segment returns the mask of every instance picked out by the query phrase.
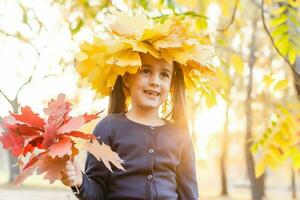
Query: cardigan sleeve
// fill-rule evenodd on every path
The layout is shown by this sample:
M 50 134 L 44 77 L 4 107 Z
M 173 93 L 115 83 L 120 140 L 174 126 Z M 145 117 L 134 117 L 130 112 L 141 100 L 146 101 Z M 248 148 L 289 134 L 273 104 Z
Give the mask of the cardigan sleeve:
M 110 172 L 105 166 L 102 161 L 98 161 L 92 154 L 88 153 L 85 165 L 85 171 L 83 174 L 83 180 L 82 184 L 79 188 L 79 194 L 75 194 L 76 197 L 81 200 L 104 200 L 107 188 L 107 183 L 108 177 Z M 96 137 L 100 137 L 100 141 L 104 142 L 105 144 L 109 144 L 109 136 L 111 131 L 110 128 L 109 123 L 104 117 L 97 125 L 93 132 Z M 76 192 L 76 188 L 72 187 L 73 192 Z
M 182 147 L 181 154 L 181 160 L 179 165 L 177 168 L 176 173 L 177 187 L 177 191 L 179 196 L 179 200 L 197 200 L 199 199 L 198 188 L 196 172 L 195 161 L 195 155 L 192 142 L 190 135 L 188 131 L 186 131 Z

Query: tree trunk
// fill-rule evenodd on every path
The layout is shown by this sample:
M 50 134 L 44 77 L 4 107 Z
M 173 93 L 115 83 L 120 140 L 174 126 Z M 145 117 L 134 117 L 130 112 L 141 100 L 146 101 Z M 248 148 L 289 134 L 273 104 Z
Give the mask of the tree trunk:
M 291 170 L 291 187 L 292 195 L 292 199 L 296 199 L 296 188 L 295 173 L 293 167 Z
M 300 101 L 300 57 L 297 57 L 296 61 L 293 67 L 296 69 L 294 70 L 293 71 L 294 83 L 297 96 Z
M 255 31 L 253 31 L 250 49 L 251 53 L 250 52 L 249 63 L 249 76 L 247 89 L 246 110 L 246 127 L 245 148 L 245 153 L 247 168 L 247 170 L 251 185 L 251 191 L 252 199 L 255 200 L 261 200 L 263 195 L 264 187 L 264 177 L 263 175 L 257 179 L 255 176 L 255 165 L 253 157 L 250 151 L 250 147 L 252 146 L 252 114 L 251 103 L 252 105 L 252 100 L 251 96 L 253 87 L 253 69 L 255 61 L 255 57 L 254 54 L 256 49 L 255 44 Z M 253 22 L 253 29 L 255 30 L 255 26 L 257 21 L 255 19 Z
M 297 97 L 300 102 L 300 57 L 297 57 L 296 61 L 293 67 L 294 67 L 295 70 L 293 70 L 294 85 L 295 87 Z M 294 169 L 292 167 L 291 182 L 292 198 L 295 199 L 297 198 L 297 194 L 296 187 L 297 189 L 296 181 L 296 177 Z
M 227 153 L 228 141 L 228 131 L 229 113 L 228 115 L 229 107 L 229 102 L 230 100 L 228 99 L 225 116 L 224 131 L 222 141 L 221 155 L 220 162 L 221 180 L 221 195 L 226 196 L 228 195 L 227 181 L 226 164 Z

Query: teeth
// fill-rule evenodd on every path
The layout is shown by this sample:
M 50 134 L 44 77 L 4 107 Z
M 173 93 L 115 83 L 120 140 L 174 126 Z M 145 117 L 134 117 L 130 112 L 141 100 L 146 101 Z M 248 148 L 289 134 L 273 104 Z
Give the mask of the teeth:
M 144 91 L 146 94 L 154 96 L 158 96 L 159 94 L 159 93 L 148 91 Z

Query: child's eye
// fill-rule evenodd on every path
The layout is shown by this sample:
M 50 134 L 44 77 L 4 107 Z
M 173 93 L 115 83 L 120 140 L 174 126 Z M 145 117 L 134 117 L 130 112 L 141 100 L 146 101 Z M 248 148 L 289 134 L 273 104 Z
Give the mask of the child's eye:
M 164 77 L 169 78 L 169 74 L 165 72 L 163 72 L 162 75 Z
M 141 72 L 145 74 L 149 74 L 150 72 L 150 70 L 148 69 L 142 69 Z

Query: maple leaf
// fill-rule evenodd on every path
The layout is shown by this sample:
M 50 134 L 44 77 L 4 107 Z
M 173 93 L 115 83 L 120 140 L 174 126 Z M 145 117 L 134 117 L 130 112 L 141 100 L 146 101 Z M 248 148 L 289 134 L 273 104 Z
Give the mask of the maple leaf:
M 25 170 L 21 171 L 19 175 L 16 178 L 13 183 L 13 184 L 18 185 L 25 180 L 28 176 L 32 175 L 35 170 L 36 167 L 38 163 L 35 163 L 35 165 L 27 168 Z
M 49 146 L 55 142 L 57 134 L 57 128 L 55 124 L 53 124 L 45 127 L 45 131 L 43 137 L 44 135 L 44 141 L 43 139 L 42 145 L 44 148 L 48 148 Z
M 97 139 L 92 139 L 94 140 L 88 141 L 86 142 L 84 148 L 88 151 L 98 160 L 103 162 L 108 169 L 112 172 L 112 171 L 109 161 L 119 169 L 125 170 L 121 164 L 125 162 L 120 158 L 116 152 L 112 151 L 110 146 L 105 144 L 105 143 L 100 144 Z
M 45 173 L 44 179 L 48 179 L 50 183 L 52 183 L 56 180 L 60 180 L 62 177 L 61 172 L 65 171 L 66 169 L 65 170 L 66 162 L 71 159 L 70 158 L 69 156 L 65 156 L 61 158 L 57 157 L 53 158 L 49 156 L 46 155 L 41 158 L 41 160 L 37 163 L 39 163 L 37 166 L 37 174 L 41 174 Z
M 65 135 L 69 136 L 83 139 L 88 140 L 94 139 L 95 137 L 94 135 L 88 134 L 78 131 L 74 131 L 64 134 Z
M 81 126 L 85 124 L 85 118 L 81 116 L 74 118 L 72 118 L 58 129 L 58 132 L 63 133 L 70 132 L 76 130 L 78 130 Z
M 22 170 L 27 170 L 25 169 L 32 167 L 30 166 L 34 166 L 34 164 L 35 164 L 40 160 L 40 156 L 43 154 L 45 153 L 43 153 L 38 156 L 32 156 L 32 157 L 26 164 L 23 168 Z
M 15 125 L 11 127 L 14 128 L 15 132 L 22 136 L 26 137 L 39 136 L 41 135 L 41 129 L 27 125 L 28 124 L 15 124 Z
M 14 117 L 10 115 L 11 116 L 7 116 L 3 117 L 3 118 L 0 123 L 0 128 L 5 129 L 3 130 L 11 128 L 15 125 L 14 124 L 18 123 L 18 122 Z
M 93 120 L 98 118 L 99 114 L 103 112 L 104 110 L 101 111 L 95 114 L 90 115 L 85 113 L 83 116 L 83 117 L 85 121 L 85 123 L 87 123 Z
M 13 130 L 9 129 L 6 129 L 6 134 L 0 136 L 0 141 L 2 142 L 3 146 L 3 148 L 8 149 L 10 149 L 12 153 L 14 156 L 18 156 L 22 153 L 22 149 L 24 144 L 24 140 L 20 135 L 16 134 Z
M 20 184 L 25 178 L 31 175 L 36 170 L 38 174 L 45 174 L 44 179 L 48 179 L 51 184 L 56 180 L 61 179 L 61 171 L 65 171 L 65 165 L 68 160 L 73 160 L 75 156 L 79 154 L 78 143 L 79 140 L 90 141 L 92 142 L 85 145 L 98 159 L 103 161 L 110 171 L 111 169 L 109 162 L 113 163 L 117 167 L 124 170 L 120 163 L 124 162 L 119 158 L 118 154 L 112 151 L 106 144 L 100 145 L 94 135 L 84 133 L 78 129 L 87 123 L 97 118 L 99 113 L 92 115 L 85 114 L 77 117 L 71 117 L 67 114 L 70 112 L 70 103 L 65 100 L 65 96 L 61 94 L 56 100 L 52 100 L 44 110 L 48 117 L 46 121 L 38 116 L 38 114 L 33 113 L 30 107 L 24 107 L 21 114 L 12 114 L 3 118 L 0 129 L 1 133 L 0 140 L 4 148 L 11 150 L 13 155 L 18 157 L 18 164 L 21 172 L 14 183 Z
M 42 144 L 44 137 L 42 136 L 34 136 L 26 138 L 24 144 L 24 149 L 23 154 L 25 157 L 28 152 L 34 152 L 32 151 L 36 148 L 42 149 L 43 147 L 42 148 Z
M 44 124 L 44 120 L 43 119 L 39 117 L 39 115 L 33 112 L 30 107 L 26 106 L 22 108 L 21 109 L 21 114 L 17 115 L 19 114 L 11 113 L 11 115 L 17 120 L 23 122 L 34 127 L 39 127 L 37 128 L 43 129 Z
M 23 154 L 25 157 L 28 153 L 32 153 L 35 149 L 36 147 L 29 143 L 30 144 L 28 144 L 23 148 L 24 150 L 23 149 Z
M 141 36 L 144 30 L 146 29 L 150 29 L 152 26 L 152 21 L 148 19 L 146 15 L 142 14 L 141 13 L 138 17 L 136 16 L 130 16 L 126 14 L 115 9 L 111 9 L 110 11 L 114 14 L 115 18 L 114 22 L 110 25 L 111 30 L 116 34 L 123 36 L 124 35 L 130 36 L 132 37 L 137 36 Z
M 47 122 L 50 125 L 54 125 L 54 123 L 57 127 L 57 128 L 61 126 L 64 122 L 70 119 L 70 118 L 68 115 L 68 114 L 71 110 L 71 104 L 65 100 L 65 95 L 61 94 L 59 94 L 56 100 L 53 100 L 48 103 L 48 107 L 44 109 L 45 114 L 46 114 L 49 116 Z
M 32 154 L 28 162 L 27 163 L 23 163 L 21 159 L 18 159 L 19 169 L 20 167 L 20 173 L 13 182 L 13 184 L 18 185 L 25 180 L 28 176 L 32 175 L 34 171 L 35 171 L 39 164 L 40 160 L 40 158 L 46 154 L 44 151 L 43 153 L 41 153 L 37 156 L 36 156 Z
M 72 152 L 71 149 L 73 145 L 73 143 L 70 138 L 65 136 L 60 138 L 58 142 L 53 144 L 49 147 L 49 151 L 48 154 L 53 158 L 58 157 L 62 157 L 66 155 L 71 155 Z
M 84 115 L 73 118 L 72 118 L 60 127 L 58 130 L 59 133 L 65 133 L 78 130 L 81 127 L 85 124 L 97 118 L 98 118 L 98 114 L 101 112 L 97 112 L 99 113 L 93 115 L 89 115 L 85 113 Z

